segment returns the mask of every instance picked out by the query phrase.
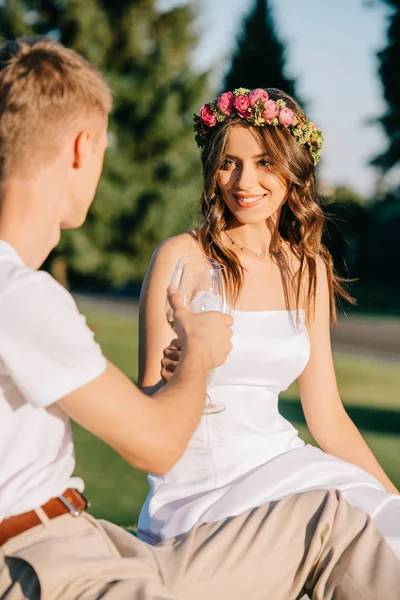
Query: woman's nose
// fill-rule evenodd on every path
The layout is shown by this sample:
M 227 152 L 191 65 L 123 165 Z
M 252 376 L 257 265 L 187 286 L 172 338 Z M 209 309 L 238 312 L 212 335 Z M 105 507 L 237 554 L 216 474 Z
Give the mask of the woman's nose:
M 243 191 L 250 190 L 256 186 L 256 178 L 255 169 L 250 165 L 242 165 L 241 169 L 239 169 L 238 175 L 236 183 L 238 188 Z

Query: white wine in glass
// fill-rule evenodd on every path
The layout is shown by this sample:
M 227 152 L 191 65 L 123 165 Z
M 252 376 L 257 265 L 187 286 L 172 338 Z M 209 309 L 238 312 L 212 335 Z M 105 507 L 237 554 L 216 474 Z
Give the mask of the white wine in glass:
M 225 270 L 224 266 L 212 259 L 205 256 L 189 255 L 181 258 L 177 263 L 171 278 L 170 285 L 176 287 L 180 292 L 184 300 L 185 305 L 194 313 L 218 311 L 228 314 L 233 313 L 230 304 L 227 300 L 227 292 L 224 274 Z M 204 414 L 213 414 L 221 412 L 226 408 L 224 404 L 213 401 L 207 393 Z M 173 329 L 173 312 L 167 298 L 166 305 L 166 316 L 168 322 Z M 212 376 L 210 374 L 209 385 Z

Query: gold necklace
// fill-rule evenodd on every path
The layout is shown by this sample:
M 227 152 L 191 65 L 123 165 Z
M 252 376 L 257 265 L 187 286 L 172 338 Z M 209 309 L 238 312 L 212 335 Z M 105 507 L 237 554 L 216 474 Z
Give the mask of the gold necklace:
M 253 254 L 257 257 L 269 257 L 273 254 L 271 253 L 267 253 L 257 252 L 251 249 L 241 245 L 237 242 L 233 240 L 227 231 L 225 229 L 225 232 L 227 236 L 233 245 L 237 246 L 241 251 L 245 250 Z

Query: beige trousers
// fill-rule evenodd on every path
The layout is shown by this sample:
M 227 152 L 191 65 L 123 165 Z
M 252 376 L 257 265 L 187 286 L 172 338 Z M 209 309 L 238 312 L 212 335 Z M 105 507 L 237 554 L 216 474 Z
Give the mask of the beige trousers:
M 85 514 L 75 518 L 68 514 L 44 523 L 10 540 L 0 548 L 0 598 L 10 600 L 31 599 L 62 600 L 131 600 L 295 600 L 306 592 L 313 599 L 386 600 L 400 600 L 400 563 L 374 527 L 365 513 L 349 505 L 338 492 L 315 491 L 292 496 L 223 521 L 194 528 L 190 533 L 154 547 L 148 545 L 113 524 L 97 520 Z

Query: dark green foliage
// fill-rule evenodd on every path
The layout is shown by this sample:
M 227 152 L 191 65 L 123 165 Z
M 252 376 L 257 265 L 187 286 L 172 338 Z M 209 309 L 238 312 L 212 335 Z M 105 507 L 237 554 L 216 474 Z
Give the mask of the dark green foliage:
M 22 34 L 51 34 L 83 55 L 103 72 L 112 87 L 115 97 L 114 111 L 109 125 L 111 145 L 106 155 L 104 170 L 97 196 L 84 228 L 74 232 L 65 232 L 59 250 L 66 257 L 73 270 L 99 282 L 119 286 L 129 280 L 140 280 L 146 270 L 151 253 L 161 240 L 183 230 L 189 225 L 200 190 L 200 168 L 199 153 L 194 141 L 192 118 L 205 94 L 207 75 L 192 74 L 190 56 L 196 44 L 195 17 L 190 6 L 181 6 L 162 13 L 157 10 L 155 0 L 24 0 L 6 0 L 0 8 L 0 38 L 12 38 Z
M 256 0 L 252 9 L 245 20 L 242 31 L 238 39 L 237 49 L 234 55 L 230 69 L 225 78 L 224 90 L 232 90 L 239 87 L 243 87 L 252 89 L 259 87 L 275 87 L 291 94 L 296 97 L 294 80 L 288 78 L 285 74 L 285 54 L 284 47 L 275 30 L 275 25 L 270 6 L 269 0 Z
M 393 9 L 388 20 L 389 23 L 387 37 L 387 47 L 378 53 L 379 68 L 379 72 L 383 87 L 384 98 L 387 104 L 387 113 L 381 117 L 380 121 L 386 134 L 388 141 L 388 146 L 385 152 L 373 160 L 373 163 L 385 172 L 400 162 L 400 87 L 399 83 L 400 61 L 400 0 L 382 0 L 384 4 Z

